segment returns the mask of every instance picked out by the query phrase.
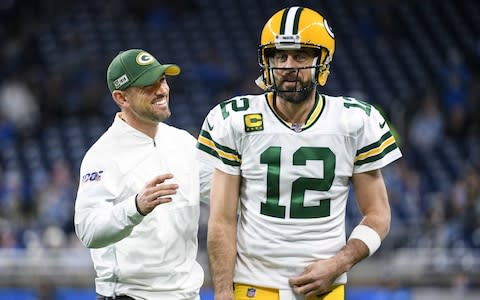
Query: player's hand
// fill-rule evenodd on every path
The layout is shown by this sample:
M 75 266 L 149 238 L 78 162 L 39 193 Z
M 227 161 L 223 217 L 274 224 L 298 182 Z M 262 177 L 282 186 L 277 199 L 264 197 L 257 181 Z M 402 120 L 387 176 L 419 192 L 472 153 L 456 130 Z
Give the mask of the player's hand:
M 307 297 L 315 295 L 321 295 L 330 291 L 335 280 L 341 273 L 339 275 L 338 265 L 334 258 L 323 260 L 319 260 L 307 266 L 302 274 L 298 276 L 289 279 L 289 283 L 292 287 L 295 293 L 304 295 Z
M 170 196 L 176 194 L 178 188 L 178 184 L 169 183 L 165 183 L 166 180 L 173 178 L 173 174 L 164 174 L 156 177 L 151 181 L 147 183 L 143 190 L 137 194 L 136 199 L 137 210 L 138 210 L 140 214 L 145 215 L 149 214 L 155 207 L 161 204 L 171 202 L 172 200 Z

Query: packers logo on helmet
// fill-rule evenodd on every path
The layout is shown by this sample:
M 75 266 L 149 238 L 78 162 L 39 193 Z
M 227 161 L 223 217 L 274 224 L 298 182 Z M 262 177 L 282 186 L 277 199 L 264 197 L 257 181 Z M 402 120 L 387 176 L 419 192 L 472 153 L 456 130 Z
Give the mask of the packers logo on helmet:
M 261 88 L 275 90 L 272 68 L 269 61 L 269 57 L 274 49 L 287 50 L 306 48 L 310 48 L 315 49 L 318 55 L 314 60 L 312 67 L 312 74 L 314 83 L 322 86 L 325 84 L 329 74 L 329 65 L 333 57 L 335 46 L 335 38 L 332 30 L 325 19 L 318 13 L 308 8 L 300 7 L 288 7 L 277 12 L 268 20 L 263 29 L 261 35 L 258 57 L 259 63 L 262 70 L 262 74 L 256 82 Z

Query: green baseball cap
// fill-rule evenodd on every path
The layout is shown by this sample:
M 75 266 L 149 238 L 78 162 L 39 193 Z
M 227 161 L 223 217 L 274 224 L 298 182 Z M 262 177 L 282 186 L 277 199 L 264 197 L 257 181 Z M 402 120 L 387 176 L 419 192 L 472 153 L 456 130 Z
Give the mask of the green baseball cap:
M 163 74 L 173 76 L 179 75 L 181 71 L 180 67 L 174 64 L 160 64 L 155 57 L 146 51 L 139 49 L 129 49 L 131 50 L 122 51 L 113 59 L 108 68 L 107 73 L 107 81 L 109 89 L 112 93 L 115 90 L 123 90 L 130 86 L 135 86 L 142 87 L 154 84 Z

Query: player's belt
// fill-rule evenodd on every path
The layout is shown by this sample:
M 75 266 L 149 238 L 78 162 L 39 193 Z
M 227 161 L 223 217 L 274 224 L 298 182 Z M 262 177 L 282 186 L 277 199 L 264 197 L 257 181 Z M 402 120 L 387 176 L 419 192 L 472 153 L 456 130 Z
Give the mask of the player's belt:
M 268 288 L 250 285 L 245 284 L 235 283 L 234 286 L 234 292 L 235 300 L 281 300 L 282 291 L 278 290 L 279 289 Z M 308 297 L 307 300 L 344 300 L 345 298 L 344 285 L 339 285 L 334 287 L 331 291 L 320 295 L 316 295 Z M 287 296 L 287 298 L 291 298 Z
M 97 293 L 96 296 L 96 300 L 135 300 L 134 298 L 124 295 L 120 295 L 112 297 L 109 297 L 101 295 Z

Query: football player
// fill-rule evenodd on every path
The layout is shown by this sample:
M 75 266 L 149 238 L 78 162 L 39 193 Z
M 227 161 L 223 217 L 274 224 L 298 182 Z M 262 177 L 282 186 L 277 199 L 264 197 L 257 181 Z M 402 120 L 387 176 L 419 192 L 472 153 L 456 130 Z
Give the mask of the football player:
M 335 49 L 335 37 L 326 19 L 313 10 L 302 7 L 288 7 L 274 14 L 263 27 L 258 54 L 262 73 L 256 83 L 265 90 L 263 94 L 239 96 L 223 102 L 212 109 L 204 121 L 197 145 L 201 157 L 215 167 L 212 183 L 210 214 L 208 225 L 208 248 L 210 267 L 216 299 L 344 299 L 344 286 L 347 281 L 346 273 L 357 263 L 375 252 L 389 231 L 391 214 L 385 186 L 380 169 L 402 156 L 383 116 L 370 104 L 348 97 L 332 97 L 317 92 L 317 87 L 325 85 Z M 363 217 L 347 239 L 345 229 L 345 210 L 351 182 Z

